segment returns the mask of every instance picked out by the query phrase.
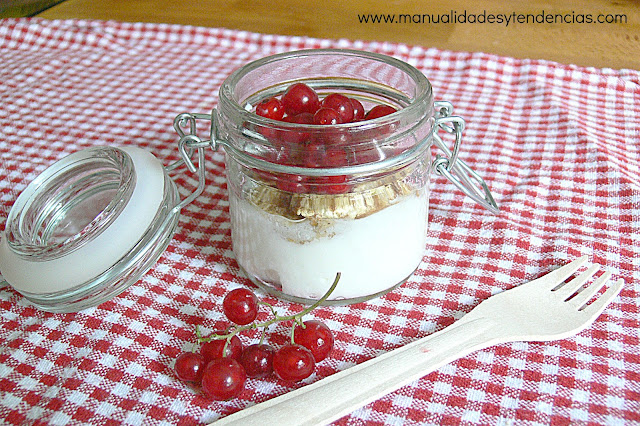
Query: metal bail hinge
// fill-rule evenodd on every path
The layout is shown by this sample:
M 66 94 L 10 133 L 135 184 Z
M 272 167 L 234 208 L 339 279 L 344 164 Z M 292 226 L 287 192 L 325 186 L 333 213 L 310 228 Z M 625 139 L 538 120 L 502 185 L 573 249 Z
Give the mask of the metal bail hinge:
M 182 158 L 168 167 L 172 170 L 184 163 L 193 174 L 198 170 L 191 160 L 194 150 L 199 150 L 210 146 L 217 151 L 217 145 L 215 137 L 217 115 L 214 110 L 211 114 L 193 113 L 182 113 L 175 117 L 173 127 L 180 137 L 178 144 L 178 148 Z M 198 119 L 210 121 L 210 130 L 209 134 L 210 138 L 206 140 L 201 139 L 197 134 L 196 123 Z M 188 133 L 183 130 L 188 128 Z
M 445 155 L 437 154 L 432 164 L 433 169 L 439 174 L 444 176 L 465 194 L 493 213 L 498 214 L 500 210 L 491 193 L 485 181 L 462 160 L 458 157 L 464 124 L 464 120 L 460 117 L 451 115 L 453 111 L 453 107 L 450 102 L 434 102 L 437 111 L 436 116 L 436 128 L 433 134 L 433 138 L 437 147 L 443 151 Z M 455 143 L 452 151 L 447 147 L 437 132 L 440 127 L 447 132 L 455 135 Z
M 206 185 L 205 148 L 210 146 L 216 149 L 217 147 L 214 136 L 214 129 L 217 127 L 214 122 L 216 115 L 214 111 L 212 114 L 186 113 L 179 114 L 174 120 L 173 127 L 180 137 L 178 144 L 178 148 L 181 158 L 167 166 L 166 170 L 170 172 L 185 164 L 191 173 L 198 173 L 198 187 L 174 208 L 178 211 L 183 207 L 190 203 L 202 193 Z M 196 129 L 196 122 L 197 118 L 211 121 L 210 139 L 206 140 L 201 139 L 197 134 Z M 197 166 L 193 163 L 192 157 L 196 149 L 198 154 Z

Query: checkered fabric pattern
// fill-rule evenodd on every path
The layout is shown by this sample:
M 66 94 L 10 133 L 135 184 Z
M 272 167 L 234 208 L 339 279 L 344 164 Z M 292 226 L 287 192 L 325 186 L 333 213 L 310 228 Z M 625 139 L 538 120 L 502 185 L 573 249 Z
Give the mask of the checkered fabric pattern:
M 420 268 L 406 284 L 378 299 L 348 307 L 321 307 L 311 315 L 324 320 L 335 332 L 335 349 L 306 382 L 291 386 L 274 379 L 250 380 L 240 398 L 217 403 L 177 380 L 171 369 L 178 353 L 192 348 L 196 323 L 212 329 L 225 321 L 219 307 L 226 291 L 251 284 L 239 270 L 231 249 L 228 203 L 222 152 L 207 152 L 208 184 L 203 194 L 183 210 L 176 235 L 157 264 L 138 282 L 110 302 L 72 314 L 49 314 L 33 308 L 9 286 L 0 287 L 0 424 L 204 424 L 347 368 L 450 325 L 488 296 L 543 274 L 584 253 L 627 282 L 620 295 L 591 327 L 572 338 L 548 343 L 511 343 L 473 353 L 340 419 L 336 424 L 631 424 L 640 422 L 640 273 L 640 71 L 592 69 L 535 60 L 520 60 L 479 53 L 460 53 L 400 44 L 276 36 L 229 30 L 166 25 L 69 20 L 5 19 L 0 22 L 0 230 L 18 194 L 48 165 L 67 154 L 92 145 L 142 145 L 167 164 L 178 158 L 173 119 L 179 112 L 209 112 L 216 106 L 218 87 L 230 72 L 251 60 L 292 49 L 331 47 L 363 49 L 394 56 L 417 66 L 432 82 L 437 100 L 450 100 L 467 123 L 461 157 L 485 178 L 502 210 L 498 216 L 487 212 L 440 177 L 433 176 L 428 241 Z M 194 189 L 197 180 L 184 170 L 175 177 L 183 195 Z M 283 313 L 296 312 L 300 306 L 264 296 Z M 285 340 L 288 330 L 283 326 L 272 329 L 272 340 Z

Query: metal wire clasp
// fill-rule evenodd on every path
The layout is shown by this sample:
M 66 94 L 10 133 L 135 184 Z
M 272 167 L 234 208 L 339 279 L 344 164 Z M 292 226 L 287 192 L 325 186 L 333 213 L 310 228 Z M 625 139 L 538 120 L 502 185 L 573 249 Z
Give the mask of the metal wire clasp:
M 180 137 L 178 144 L 178 149 L 181 155 L 181 159 L 167 167 L 172 170 L 184 163 L 193 174 L 198 170 L 191 159 L 195 149 L 201 150 L 210 146 L 215 150 L 218 148 L 214 136 L 215 122 L 217 115 L 213 111 L 211 114 L 193 113 L 182 113 L 175 117 L 173 127 Z M 197 134 L 196 119 L 210 120 L 210 126 L 209 139 L 205 140 L 201 139 Z M 188 134 L 182 129 L 189 128 Z
M 166 167 L 167 171 L 173 171 L 184 163 L 191 173 L 197 173 L 199 182 L 196 189 L 176 206 L 178 210 L 190 203 L 202 193 L 206 184 L 205 167 L 205 148 L 210 146 L 216 149 L 217 145 L 214 137 L 215 121 L 216 114 L 182 113 L 175 117 L 173 125 L 180 138 L 178 144 L 178 148 L 181 158 Z M 210 134 L 210 139 L 206 140 L 201 139 L 197 134 L 196 122 L 197 118 L 211 121 Z M 192 158 L 195 150 L 197 150 L 198 154 L 197 167 Z M 189 129 L 186 133 L 184 129 Z
M 491 193 L 485 181 L 462 160 L 458 156 L 465 123 L 461 117 L 452 115 L 453 107 L 451 103 L 443 101 L 434 102 L 436 110 L 436 129 L 433 135 L 434 142 L 439 149 L 443 151 L 445 155 L 437 154 L 433 162 L 432 166 L 436 173 L 444 176 L 468 196 L 492 212 L 498 214 L 500 210 Z M 451 134 L 455 134 L 455 142 L 452 151 L 447 146 L 437 132 L 440 128 Z

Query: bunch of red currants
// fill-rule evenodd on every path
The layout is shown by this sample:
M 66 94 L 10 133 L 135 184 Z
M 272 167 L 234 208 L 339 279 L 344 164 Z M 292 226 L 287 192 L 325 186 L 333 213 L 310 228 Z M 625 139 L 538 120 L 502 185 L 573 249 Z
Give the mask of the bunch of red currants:
M 259 301 L 253 292 L 245 288 L 231 290 L 225 297 L 222 306 L 225 317 L 236 325 L 226 330 L 219 330 L 206 337 L 200 336 L 197 330 L 198 340 L 201 344 L 199 352 L 183 352 L 176 358 L 174 370 L 180 380 L 199 385 L 206 396 L 216 400 L 227 400 L 237 396 L 244 388 L 247 377 L 254 378 L 266 377 L 273 373 L 282 380 L 290 382 L 300 381 L 308 377 L 314 372 L 316 363 L 325 359 L 333 347 L 334 337 L 327 325 L 318 320 L 302 321 L 302 317 L 318 305 L 312 306 L 295 315 L 285 316 L 278 315 L 270 304 Z M 262 342 L 268 326 L 277 322 L 294 320 L 290 342 L 277 349 Z M 263 329 L 261 341 L 244 347 L 238 335 L 242 330 Z M 260 303 L 269 306 L 273 315 L 273 319 L 260 323 L 256 323 Z
M 392 131 L 394 125 L 377 127 L 366 126 L 362 129 L 349 129 L 336 125 L 361 122 L 386 116 L 397 111 L 394 107 L 383 104 L 374 105 L 367 113 L 360 100 L 338 93 L 330 93 L 321 99 L 314 89 L 303 83 L 294 83 L 279 97 L 274 96 L 263 100 L 255 106 L 255 114 L 280 122 L 303 125 L 294 129 L 259 125 L 256 130 L 265 137 L 275 149 L 270 160 L 279 164 L 311 168 L 332 168 L 365 163 L 380 160 L 380 151 L 372 141 Z M 347 192 L 350 188 L 344 175 L 334 175 L 310 178 L 305 176 L 293 175 L 281 176 L 275 182 L 279 189 L 294 193 L 304 193 L 339 194 Z
M 362 104 L 359 100 L 337 93 L 331 93 L 321 100 L 314 89 L 303 83 L 295 83 L 287 88 L 281 99 L 271 97 L 260 102 L 256 107 L 256 114 L 270 119 L 301 124 L 330 125 L 347 123 L 373 119 L 388 115 L 396 111 L 393 107 L 386 105 L 376 105 L 366 113 Z

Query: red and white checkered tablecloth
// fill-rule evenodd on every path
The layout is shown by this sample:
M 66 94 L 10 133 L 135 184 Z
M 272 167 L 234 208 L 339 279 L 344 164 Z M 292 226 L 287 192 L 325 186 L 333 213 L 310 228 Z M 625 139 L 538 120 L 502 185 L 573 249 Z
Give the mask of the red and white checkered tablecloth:
M 377 51 L 415 64 L 432 82 L 437 100 L 450 100 L 467 123 L 461 157 L 487 180 L 502 212 L 498 215 L 488 213 L 441 178 L 433 176 L 428 241 L 420 269 L 405 285 L 380 298 L 353 306 L 320 308 L 311 315 L 322 319 L 335 331 L 336 349 L 300 387 L 448 326 L 490 295 L 536 277 L 584 253 L 626 281 L 623 291 L 592 326 L 573 338 L 547 343 L 511 343 L 473 353 L 339 420 L 337 424 L 631 424 L 640 422 L 640 98 L 640 71 L 592 69 L 535 60 L 520 60 L 479 53 L 459 53 L 399 44 L 265 35 L 231 30 L 165 25 L 70 20 L 4 19 L 0 25 L 0 230 L 16 197 L 35 176 L 60 157 L 88 146 L 134 144 L 145 148 L 167 163 L 178 158 L 173 119 L 179 112 L 209 112 L 216 104 L 219 85 L 231 71 L 251 60 L 278 52 L 304 48 L 341 47 Z M 208 152 L 208 186 L 203 194 L 183 211 L 176 234 L 160 261 L 137 283 L 108 303 L 73 314 L 49 314 L 33 308 L 9 286 L 0 287 L 0 424 L 203 424 L 291 390 L 275 378 L 249 380 L 242 396 L 227 402 L 214 402 L 177 380 L 171 370 L 176 355 L 191 347 L 196 323 L 212 328 L 224 321 L 219 305 L 226 291 L 249 283 L 239 270 L 231 249 L 228 202 L 223 173 L 223 153 Z M 185 172 L 175 177 L 184 195 L 194 187 L 197 180 Z M 297 305 L 269 298 L 282 313 L 299 311 Z M 274 328 L 271 339 L 284 341 L 288 331 L 284 326 Z

